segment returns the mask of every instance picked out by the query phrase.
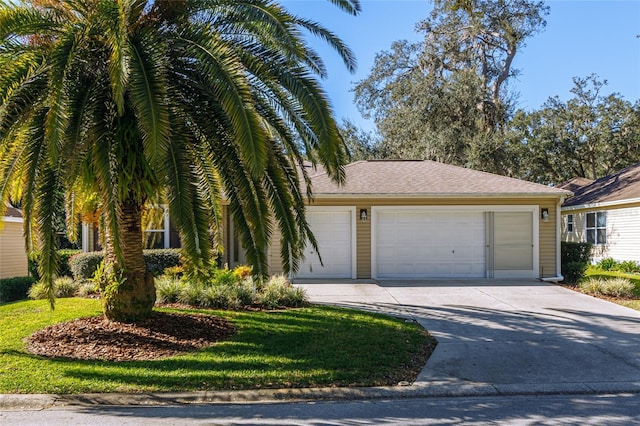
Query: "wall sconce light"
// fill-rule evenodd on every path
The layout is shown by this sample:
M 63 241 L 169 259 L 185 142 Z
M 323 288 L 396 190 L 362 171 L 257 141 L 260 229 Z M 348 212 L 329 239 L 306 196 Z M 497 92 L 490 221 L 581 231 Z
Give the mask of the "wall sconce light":
M 362 222 L 366 222 L 368 218 L 367 213 L 367 209 L 360 209 L 360 219 Z
M 547 208 L 542 208 L 541 211 L 541 217 L 542 221 L 547 222 L 549 221 L 549 209 Z

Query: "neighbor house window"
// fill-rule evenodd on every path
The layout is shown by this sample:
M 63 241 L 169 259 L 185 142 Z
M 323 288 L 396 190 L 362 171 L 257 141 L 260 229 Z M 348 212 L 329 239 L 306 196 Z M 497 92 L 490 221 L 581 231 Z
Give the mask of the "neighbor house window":
M 567 232 L 570 233 L 574 232 L 574 218 L 573 214 L 568 214 L 567 217 Z
M 586 232 L 587 242 L 594 244 L 606 244 L 606 212 L 596 212 L 592 213 L 586 213 Z

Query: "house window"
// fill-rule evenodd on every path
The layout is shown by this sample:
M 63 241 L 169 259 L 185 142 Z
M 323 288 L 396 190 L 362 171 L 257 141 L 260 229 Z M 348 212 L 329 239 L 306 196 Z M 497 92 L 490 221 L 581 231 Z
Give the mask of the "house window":
M 606 244 L 606 212 L 595 212 L 591 213 L 586 213 L 586 230 L 587 242 L 594 244 Z
M 567 232 L 570 233 L 574 232 L 574 218 L 573 214 L 568 214 L 567 217 Z
M 166 209 L 162 207 L 149 207 L 144 210 L 142 214 L 142 222 L 144 227 L 143 238 L 143 247 L 146 249 L 154 249 L 169 248 L 169 226 L 168 215 Z

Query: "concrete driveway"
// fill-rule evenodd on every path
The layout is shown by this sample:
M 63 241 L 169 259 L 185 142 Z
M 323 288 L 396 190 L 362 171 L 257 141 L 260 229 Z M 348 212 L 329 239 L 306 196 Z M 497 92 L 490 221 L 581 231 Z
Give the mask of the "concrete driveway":
M 640 312 L 572 291 L 556 285 L 533 280 L 441 280 L 361 282 L 357 281 L 333 282 L 296 280 L 296 284 L 306 289 L 312 301 L 377 311 L 414 319 L 433 334 L 440 342 L 412 388 L 424 388 L 422 394 L 446 395 L 463 394 L 484 394 L 614 392 L 640 392 Z

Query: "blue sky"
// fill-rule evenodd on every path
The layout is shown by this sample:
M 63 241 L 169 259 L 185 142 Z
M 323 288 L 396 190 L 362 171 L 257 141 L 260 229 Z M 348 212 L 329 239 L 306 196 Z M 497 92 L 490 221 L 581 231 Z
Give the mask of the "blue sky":
M 526 47 L 518 53 L 513 65 L 522 72 L 510 86 L 519 93 L 518 107 L 527 110 L 538 109 L 549 97 L 557 95 L 562 99 L 570 99 L 573 76 L 585 77 L 593 73 L 608 81 L 604 94 L 616 92 L 632 102 L 640 98 L 640 38 L 635 37 L 640 33 L 640 0 L 614 1 L 560 0 L 547 2 L 551 9 L 545 30 L 527 41 Z M 366 78 L 372 66 L 376 53 L 389 49 L 393 41 L 403 39 L 419 41 L 421 36 L 414 31 L 416 23 L 428 15 L 432 4 L 427 0 L 362 0 L 362 14 L 354 17 L 342 12 L 326 0 L 281 0 L 281 4 L 296 14 L 318 21 L 339 35 L 355 53 L 358 61 L 358 69 L 353 75 L 348 72 L 337 55 L 319 40 L 311 38 L 311 43 L 326 61 L 329 77 L 323 84 L 330 98 L 338 119 L 348 118 L 366 128 L 372 128 L 361 117 L 353 101 L 351 90 L 355 82 Z

